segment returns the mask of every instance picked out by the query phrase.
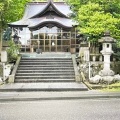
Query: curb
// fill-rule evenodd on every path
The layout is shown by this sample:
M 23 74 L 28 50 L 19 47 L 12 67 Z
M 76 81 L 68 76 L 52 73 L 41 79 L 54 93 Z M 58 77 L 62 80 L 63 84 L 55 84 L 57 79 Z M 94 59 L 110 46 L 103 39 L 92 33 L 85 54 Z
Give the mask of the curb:
M 94 99 L 100 99 L 98 100 L 102 99 L 100 100 L 104 99 L 108 99 L 109 97 L 109 99 L 113 98 L 120 99 L 120 96 L 114 95 L 95 95 L 97 96 L 93 95 L 94 96 L 88 96 L 74 97 L 52 97 L 38 98 L 22 98 L 18 97 L 14 98 L 15 97 L 11 98 L 8 98 L 4 99 L 6 98 L 0 99 L 0 102 L 9 102 L 7 101 L 12 102 L 13 102 L 17 101 L 15 102 L 20 101 L 41 101 L 45 100 L 43 101 L 52 100 L 81 100 L 85 99 L 83 100 Z

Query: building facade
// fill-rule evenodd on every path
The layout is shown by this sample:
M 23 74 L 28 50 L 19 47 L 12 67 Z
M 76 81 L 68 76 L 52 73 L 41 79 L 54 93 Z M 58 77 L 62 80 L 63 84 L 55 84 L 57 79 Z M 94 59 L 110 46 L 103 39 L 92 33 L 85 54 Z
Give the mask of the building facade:
M 70 14 L 72 13 L 69 6 L 64 2 L 53 2 L 52 0 L 48 0 L 48 2 L 31 2 L 26 5 L 26 8 L 22 19 L 18 21 L 11 23 L 9 23 L 9 25 L 12 29 L 12 34 L 15 34 L 15 30 L 17 30 L 17 33 L 20 39 L 19 39 L 21 46 L 21 50 L 25 52 L 34 52 L 35 50 L 39 48 L 43 50 L 41 51 L 48 52 L 69 52 L 73 53 L 78 51 L 79 49 L 79 42 L 76 33 L 76 27 L 75 22 L 72 21 L 72 19 L 70 19 Z

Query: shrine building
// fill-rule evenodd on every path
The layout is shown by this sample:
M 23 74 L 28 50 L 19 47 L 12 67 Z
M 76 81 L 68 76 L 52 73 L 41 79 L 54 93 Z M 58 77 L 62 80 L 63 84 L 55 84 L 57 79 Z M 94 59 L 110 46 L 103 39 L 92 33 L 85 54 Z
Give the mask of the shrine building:
M 32 52 L 36 51 L 36 49 L 40 48 L 44 52 L 69 52 L 74 53 L 78 51 L 79 51 L 79 42 L 76 34 L 76 27 L 75 23 L 70 17 L 70 16 L 72 12 L 69 5 L 66 4 L 68 3 L 62 2 L 53 2 L 53 0 L 49 0 L 46 2 L 31 2 L 27 3 L 23 17 L 23 18 L 18 21 L 13 22 L 8 24 L 12 29 L 12 34 L 15 34 L 15 30 L 17 30 L 17 32 L 21 46 L 21 51 L 24 52 Z

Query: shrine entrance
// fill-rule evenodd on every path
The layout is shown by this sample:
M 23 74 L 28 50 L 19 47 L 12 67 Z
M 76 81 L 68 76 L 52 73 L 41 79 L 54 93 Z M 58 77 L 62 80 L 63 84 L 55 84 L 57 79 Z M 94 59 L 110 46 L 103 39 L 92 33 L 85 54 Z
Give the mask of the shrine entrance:
M 71 32 L 61 31 L 63 30 L 59 31 L 60 30 L 56 27 L 55 27 L 51 29 L 47 29 L 49 28 L 45 27 L 41 29 L 37 31 L 33 31 L 31 34 L 30 45 L 31 49 L 32 47 L 34 52 L 37 48 L 42 49 L 43 52 L 70 52 L 71 42 Z M 43 30 L 42 29 L 44 29 L 44 34 L 43 32 L 42 34 Z

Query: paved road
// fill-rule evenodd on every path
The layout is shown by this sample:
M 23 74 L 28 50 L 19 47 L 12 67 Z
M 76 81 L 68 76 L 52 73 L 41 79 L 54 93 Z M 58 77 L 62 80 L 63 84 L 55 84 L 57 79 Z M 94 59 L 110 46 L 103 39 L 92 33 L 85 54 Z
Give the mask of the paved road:
M 4 102 L 0 103 L 0 120 L 120 120 L 120 99 L 103 99 L 95 100 L 90 99 L 92 100 L 58 100 L 45 101 L 23 102 Z

